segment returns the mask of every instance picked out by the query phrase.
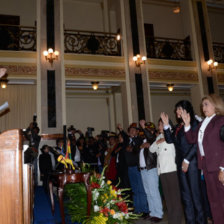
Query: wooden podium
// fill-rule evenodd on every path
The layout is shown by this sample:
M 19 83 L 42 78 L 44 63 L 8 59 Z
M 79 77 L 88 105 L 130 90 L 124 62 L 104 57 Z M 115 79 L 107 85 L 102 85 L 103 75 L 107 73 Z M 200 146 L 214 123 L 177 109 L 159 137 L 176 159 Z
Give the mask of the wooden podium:
M 26 164 L 23 163 L 23 149 L 22 132 L 18 129 L 3 132 L 0 136 L 0 224 L 29 224 L 33 222 L 33 179 L 32 171 L 33 171 L 32 165 Z

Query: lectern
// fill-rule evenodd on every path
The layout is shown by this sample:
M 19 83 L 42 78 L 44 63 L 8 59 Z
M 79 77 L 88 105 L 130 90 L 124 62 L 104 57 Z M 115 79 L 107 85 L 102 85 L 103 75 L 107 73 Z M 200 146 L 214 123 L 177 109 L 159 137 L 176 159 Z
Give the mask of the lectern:
M 23 148 L 22 131 L 18 129 L 3 132 L 0 136 L 0 224 L 29 224 L 33 222 L 33 190 L 32 165 L 26 164 L 23 163 Z

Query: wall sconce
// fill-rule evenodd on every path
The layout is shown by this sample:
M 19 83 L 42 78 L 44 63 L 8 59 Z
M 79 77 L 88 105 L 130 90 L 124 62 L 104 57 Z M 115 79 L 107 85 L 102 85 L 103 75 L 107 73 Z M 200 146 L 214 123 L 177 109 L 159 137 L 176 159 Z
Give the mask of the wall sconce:
M 2 89 L 6 89 L 7 87 L 8 80 L 4 78 L 5 79 L 0 79 L 0 84 Z
M 99 82 L 91 82 L 93 90 L 97 90 L 99 86 Z
M 46 61 L 50 61 L 49 62 L 51 65 L 52 67 L 53 61 L 58 59 L 59 53 L 58 51 L 53 51 L 53 49 L 51 48 L 49 48 L 48 51 L 44 51 L 43 54 L 45 57 Z
M 118 41 L 122 40 L 121 39 L 120 29 L 117 30 L 116 40 Z
M 174 84 L 167 84 L 168 91 L 172 92 L 174 89 Z
M 178 14 L 179 14 L 181 10 L 179 6 L 173 8 L 173 13 Z
M 133 61 L 135 61 L 136 66 L 139 67 L 140 67 L 141 64 L 145 64 L 146 59 L 147 60 L 146 56 L 142 56 L 142 58 L 138 53 L 137 55 L 133 57 Z
M 207 61 L 208 67 L 209 65 L 208 71 L 212 71 L 213 69 L 217 69 L 218 65 L 218 62 L 214 61 L 211 59 Z

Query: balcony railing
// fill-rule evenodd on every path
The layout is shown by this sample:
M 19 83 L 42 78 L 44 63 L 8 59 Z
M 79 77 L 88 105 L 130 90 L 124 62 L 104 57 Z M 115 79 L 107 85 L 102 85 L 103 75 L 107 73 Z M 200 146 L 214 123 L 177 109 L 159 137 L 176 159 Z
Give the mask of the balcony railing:
M 116 36 L 116 34 L 111 33 L 95 32 L 83 31 L 69 30 L 65 29 L 64 32 L 64 36 L 65 52 L 67 53 L 88 54 L 111 55 L 109 56 L 120 56 L 121 52 L 120 41 L 117 41 Z
M 216 61 L 220 63 L 224 63 L 224 43 L 218 43 L 214 42 L 213 45 L 214 58 L 215 60 Z
M 11 25 L 0 24 L 0 50 L 11 50 L 18 51 L 22 50 L 27 51 L 36 51 L 36 27 L 23 26 Z
M 188 60 L 186 61 L 192 60 L 191 51 L 191 45 L 189 37 L 183 40 L 181 39 L 164 38 L 156 37 L 147 37 L 146 35 L 146 41 L 147 57 L 150 58 L 164 59 L 175 60 Z

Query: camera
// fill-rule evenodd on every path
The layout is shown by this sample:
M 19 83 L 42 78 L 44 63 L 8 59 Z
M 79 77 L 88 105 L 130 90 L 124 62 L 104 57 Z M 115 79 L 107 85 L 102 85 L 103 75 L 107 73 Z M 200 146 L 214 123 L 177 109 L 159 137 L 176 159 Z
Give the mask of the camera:
M 33 128 L 36 128 L 38 126 L 36 121 L 37 119 L 37 115 L 35 113 L 33 116 Z
M 88 127 L 87 129 L 87 133 L 88 137 L 92 137 L 92 133 L 95 129 L 91 127 Z

